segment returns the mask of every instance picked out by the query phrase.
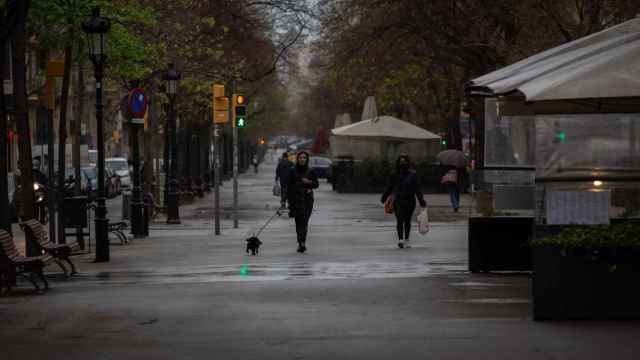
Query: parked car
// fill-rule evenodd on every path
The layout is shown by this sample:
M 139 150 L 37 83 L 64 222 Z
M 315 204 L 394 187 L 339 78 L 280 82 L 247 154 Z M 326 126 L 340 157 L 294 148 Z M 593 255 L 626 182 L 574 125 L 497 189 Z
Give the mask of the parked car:
M 105 159 L 105 166 L 110 168 L 113 171 L 120 177 L 120 181 L 123 189 L 130 189 L 132 185 L 130 173 L 128 163 L 126 158 L 118 157 L 120 158 L 109 158 Z
M 88 192 L 90 192 L 94 196 L 97 192 L 98 188 L 97 169 L 93 166 L 90 166 L 86 167 L 82 167 L 81 170 L 84 174 L 87 177 L 89 186 L 88 187 Z
M 95 166 L 97 163 L 97 159 L 98 157 L 97 150 L 88 150 L 89 164 Z
M 331 167 L 332 163 L 331 159 L 325 157 L 317 156 L 311 156 L 309 161 L 309 165 L 311 169 L 315 172 L 317 177 L 320 178 L 330 179 L 331 175 Z

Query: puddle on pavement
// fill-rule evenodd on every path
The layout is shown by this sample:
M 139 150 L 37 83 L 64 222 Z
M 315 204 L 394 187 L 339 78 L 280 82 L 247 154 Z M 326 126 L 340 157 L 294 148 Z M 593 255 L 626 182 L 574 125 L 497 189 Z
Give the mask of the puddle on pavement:
M 352 279 L 397 278 L 420 277 L 441 274 L 466 272 L 466 264 L 398 263 L 361 262 L 349 263 L 335 263 L 325 262 L 311 263 L 301 262 L 299 263 L 265 264 L 250 264 L 198 267 L 168 268 L 144 271 L 121 271 L 88 273 L 78 274 L 75 278 L 84 283 L 93 281 L 102 284 L 162 284 L 237 281 L 259 281 L 309 279 Z

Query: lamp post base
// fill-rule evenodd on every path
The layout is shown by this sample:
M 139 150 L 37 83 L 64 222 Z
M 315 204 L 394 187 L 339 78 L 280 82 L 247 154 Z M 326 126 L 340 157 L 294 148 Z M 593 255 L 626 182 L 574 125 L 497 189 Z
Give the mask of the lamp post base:
M 94 221 L 95 225 L 96 246 L 95 255 L 95 262 L 110 262 L 110 254 L 108 233 L 108 229 L 109 219 L 100 216 L 96 213 L 96 217 Z M 97 206 L 99 207 L 95 209 L 97 213 L 100 211 L 100 205 Z M 102 206 L 105 211 L 107 211 L 103 204 Z
M 167 194 L 167 217 L 166 224 L 181 224 L 179 213 L 179 202 L 178 198 L 179 194 L 175 192 L 171 192 Z

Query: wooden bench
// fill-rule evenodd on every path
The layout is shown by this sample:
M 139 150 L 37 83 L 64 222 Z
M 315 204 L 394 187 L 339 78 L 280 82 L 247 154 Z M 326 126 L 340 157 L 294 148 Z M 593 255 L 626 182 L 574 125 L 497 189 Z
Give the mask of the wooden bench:
M 50 241 L 49 240 L 43 224 L 34 219 L 30 219 L 21 223 L 21 226 L 25 232 L 30 234 L 36 241 L 37 246 L 46 253 L 53 257 L 54 261 L 63 271 L 66 277 L 68 277 L 77 273 L 76 269 L 73 263 L 70 259 L 71 255 L 80 250 L 80 246 L 77 242 L 73 242 L 62 244 L 56 244 Z M 63 261 L 67 262 L 71 268 L 70 274 L 62 262 Z
M 10 266 L 15 268 L 15 274 L 24 278 L 28 281 L 32 283 L 36 290 L 37 291 L 41 291 L 35 278 L 39 278 L 43 281 L 45 290 L 48 290 L 48 283 L 43 273 L 43 268 L 54 261 L 53 257 L 47 254 L 35 257 L 30 257 L 22 256 L 17 249 L 10 234 L 4 230 L 0 230 L 0 243 Z M 10 292 L 11 286 L 10 281 L 7 281 L 6 286 Z

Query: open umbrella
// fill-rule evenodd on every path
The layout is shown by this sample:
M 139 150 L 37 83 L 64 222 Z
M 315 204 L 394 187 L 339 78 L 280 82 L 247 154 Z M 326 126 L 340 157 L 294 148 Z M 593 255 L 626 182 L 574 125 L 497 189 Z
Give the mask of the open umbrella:
M 457 150 L 449 149 L 451 150 L 446 150 L 438 153 L 436 157 L 438 161 L 444 165 L 448 165 L 458 167 L 464 167 L 466 163 L 465 157 L 463 151 Z

